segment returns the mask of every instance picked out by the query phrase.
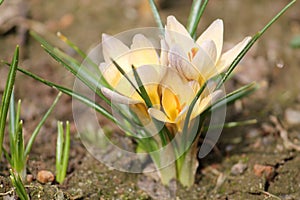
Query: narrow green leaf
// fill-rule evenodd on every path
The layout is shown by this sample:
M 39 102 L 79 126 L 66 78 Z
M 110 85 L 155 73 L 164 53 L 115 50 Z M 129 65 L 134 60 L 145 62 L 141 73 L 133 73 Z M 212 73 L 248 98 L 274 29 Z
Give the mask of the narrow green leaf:
M 61 64 L 69 71 L 90 87 L 92 82 L 96 87 L 98 84 L 98 82 L 102 85 L 106 87 L 110 88 L 110 86 L 103 76 L 101 75 L 103 74 L 98 74 L 98 76 L 95 76 L 95 73 L 90 73 L 92 72 L 87 71 L 87 69 L 83 67 L 81 68 L 80 62 L 79 64 L 78 61 L 59 50 L 51 45 L 45 40 L 33 31 L 30 31 L 30 35 L 39 42 L 40 42 L 45 51 L 59 63 Z M 101 72 L 98 69 L 97 72 Z M 80 74 L 77 73 L 80 71 Z
M 249 84 L 244 86 L 220 99 L 215 103 L 207 108 L 203 113 L 209 112 L 215 109 L 217 109 L 225 105 L 231 104 L 232 103 L 239 99 L 240 99 L 252 93 L 256 90 L 258 89 L 258 85 L 255 83 L 251 83 Z
M 0 157 L 2 154 L 2 147 L 3 143 L 4 135 L 5 128 L 7 115 L 10 102 L 11 95 L 12 93 L 15 80 L 19 57 L 19 46 L 17 46 L 13 57 L 11 67 L 9 71 L 8 77 L 2 99 L 1 106 L 0 126 L 0 147 L 1 145 L 0 152 Z
M 61 167 L 63 151 L 64 136 L 63 135 L 63 126 L 62 122 L 58 121 L 57 124 L 58 133 L 57 137 L 56 152 L 56 178 L 59 183 L 61 179 L 61 171 L 62 171 Z
M 14 135 L 15 131 L 16 124 L 15 123 L 16 120 L 15 119 L 16 115 L 15 117 L 15 108 L 14 93 L 14 88 L 11 95 L 9 110 L 9 125 L 10 123 L 9 129 L 9 133 L 10 135 Z
M 149 3 L 153 14 L 158 27 L 159 28 L 160 28 L 162 32 L 163 30 L 163 24 L 161 20 L 161 18 L 156 5 L 155 4 L 154 0 L 148 0 Z
M 60 91 L 59 94 L 58 94 L 50 107 L 41 120 L 36 127 L 31 136 L 26 146 L 25 154 L 24 155 L 25 157 L 28 156 L 31 150 L 33 144 L 41 128 L 53 110 L 57 103 L 62 93 Z
M 208 0 L 204 0 L 203 4 L 202 5 L 202 0 L 194 0 L 192 5 L 191 8 L 190 14 L 188 20 L 187 29 L 191 36 L 194 37 L 196 35 L 196 31 L 201 18 L 206 7 L 208 3 Z
M 248 120 L 235 122 L 231 122 L 225 123 L 221 125 L 208 126 L 204 126 L 203 129 L 205 131 L 209 130 L 207 129 L 212 129 L 227 128 L 231 128 L 241 126 L 252 125 L 257 123 L 257 120 L 255 119 L 252 119 Z
M 132 64 L 132 68 L 135 79 L 137 84 L 139 88 L 140 93 L 141 91 L 141 96 L 145 102 L 146 104 L 149 108 L 152 107 L 152 103 L 148 94 L 137 71 L 135 67 Z
M 0 0 L 0 6 L 4 1 L 5 0 Z
M 62 166 L 61 177 L 61 184 L 64 180 L 67 172 L 69 156 L 70 146 L 70 124 L 67 120 L 66 124 L 65 133 L 65 140 L 63 154 Z
M 16 162 L 14 168 L 15 166 L 15 170 L 19 173 L 17 174 L 22 174 L 23 169 L 26 164 L 26 158 L 24 158 L 24 144 L 23 127 L 23 122 L 22 119 L 19 123 L 19 124 L 16 135 L 16 144 L 15 149 L 16 147 L 16 155 L 13 155 L 11 156 L 16 158 Z
M 114 65 L 118 70 L 126 79 L 135 90 L 143 100 L 143 95 L 140 91 L 132 81 L 131 79 L 130 81 L 130 79 L 126 73 L 118 63 L 112 59 L 111 59 Z
M 89 64 L 92 65 L 93 69 L 97 71 L 95 72 L 101 73 L 97 64 L 90 59 L 82 50 L 71 41 L 64 35 L 60 32 L 59 33 L 58 31 L 57 36 L 70 47 L 79 55 L 84 59 L 86 59 Z
M 219 82 L 216 88 L 217 89 L 219 89 L 225 82 L 233 71 L 237 65 L 249 50 L 253 45 L 265 32 L 273 23 L 279 19 L 279 17 L 283 15 L 287 9 L 291 7 L 296 1 L 297 0 L 293 0 L 288 4 L 273 18 L 268 22 L 266 26 L 261 29 L 258 33 L 254 35 L 252 39 L 250 40 L 246 46 L 239 54 L 232 63 L 221 80 Z
M 95 103 L 89 99 L 82 95 L 74 92 L 74 91 L 51 82 L 43 79 L 38 76 L 31 73 L 24 69 L 20 68 L 18 68 L 19 71 L 28 76 L 48 86 L 53 87 L 57 89 L 63 93 L 73 97 L 78 100 L 80 101 L 89 107 L 94 109 L 98 112 L 104 116 L 108 119 L 117 124 L 122 126 L 106 109 L 99 105 Z
M 21 179 L 19 174 L 15 174 L 10 168 L 10 178 L 13 186 L 15 187 L 16 191 L 16 192 L 18 196 L 21 200 L 29 200 L 29 198 L 24 186 L 23 181 L 22 183 L 22 179 Z

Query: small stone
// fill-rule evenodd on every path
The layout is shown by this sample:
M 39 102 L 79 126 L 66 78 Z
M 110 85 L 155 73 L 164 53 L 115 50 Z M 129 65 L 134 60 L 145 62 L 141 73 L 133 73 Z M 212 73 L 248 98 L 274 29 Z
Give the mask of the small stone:
M 33 175 L 32 174 L 28 174 L 26 177 L 26 179 L 27 183 L 31 183 L 33 180 Z
M 234 175 L 239 175 L 243 173 L 247 168 L 247 164 L 246 164 L 239 162 L 237 163 L 236 164 L 232 166 L 231 170 L 231 174 Z
M 275 168 L 271 166 L 267 165 L 265 165 L 255 164 L 254 167 L 254 174 L 259 177 L 266 176 L 264 177 L 268 180 L 270 180 L 274 177 L 275 173 Z
M 54 180 L 54 176 L 52 172 L 46 170 L 43 170 L 39 171 L 37 175 L 37 179 L 39 182 L 44 184 L 49 182 L 53 182 Z
M 289 108 L 285 110 L 285 118 L 288 124 L 289 123 L 291 125 L 293 125 L 300 124 L 300 111 Z

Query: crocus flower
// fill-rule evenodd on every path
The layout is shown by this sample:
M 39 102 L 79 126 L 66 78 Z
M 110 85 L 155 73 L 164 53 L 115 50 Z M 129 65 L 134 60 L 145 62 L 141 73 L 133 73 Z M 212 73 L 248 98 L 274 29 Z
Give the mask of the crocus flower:
M 223 21 L 220 19 L 215 20 L 199 37 L 196 41 L 192 38 L 184 26 L 176 20 L 175 16 L 169 16 L 167 19 L 167 24 L 165 28 L 165 38 L 162 42 L 167 52 L 168 50 L 168 64 L 172 67 L 176 68 L 181 75 L 188 80 L 196 80 L 201 84 L 207 80 L 227 69 L 232 62 L 247 44 L 251 38 L 247 37 L 231 49 L 222 54 L 223 42 Z
M 160 121 L 175 125 L 177 130 L 181 130 L 184 116 L 191 102 L 195 96 L 199 88 L 199 83 L 185 79 L 173 68 L 161 65 L 165 61 L 161 51 L 161 57 L 159 58 L 154 48 L 149 40 L 142 35 L 135 35 L 130 49 L 119 40 L 111 36 L 103 35 L 103 52 L 105 62 L 100 64 L 100 69 L 103 75 L 115 90 L 113 91 L 107 88 L 102 88 L 103 94 L 116 103 L 126 104 L 130 106 L 132 110 L 136 112 L 141 121 L 146 125 L 150 120 L 150 116 Z M 111 58 L 117 62 L 127 74 L 131 81 L 136 84 L 132 70 L 131 65 L 135 66 L 153 105 L 152 107 L 148 108 L 143 100 L 128 81 L 123 76 L 113 64 Z M 216 95 L 215 94 L 200 97 L 195 107 L 192 118 L 199 114 L 209 105 L 211 101 Z

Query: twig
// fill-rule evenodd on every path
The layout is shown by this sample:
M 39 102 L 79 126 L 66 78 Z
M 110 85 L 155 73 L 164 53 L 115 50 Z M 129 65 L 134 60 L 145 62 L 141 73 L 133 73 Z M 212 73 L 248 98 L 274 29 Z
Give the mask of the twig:
M 12 194 L 14 191 L 14 189 L 12 189 L 8 191 L 3 193 L 0 193 L 0 196 L 6 196 Z
M 275 127 L 279 132 L 281 139 L 282 137 L 284 147 L 287 149 L 291 150 L 292 149 L 298 151 L 300 151 L 300 146 L 293 143 L 289 140 L 288 136 L 288 132 L 283 127 L 280 123 L 278 119 L 274 116 L 270 116 L 270 119 L 273 124 L 274 122 Z

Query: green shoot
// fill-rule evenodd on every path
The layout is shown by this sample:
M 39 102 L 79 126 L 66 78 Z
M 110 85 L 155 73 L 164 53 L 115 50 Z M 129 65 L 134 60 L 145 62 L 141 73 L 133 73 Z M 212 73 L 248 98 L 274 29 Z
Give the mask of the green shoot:
M 207 4 L 208 4 L 208 0 L 204 0 L 203 4 L 202 1 L 203 0 L 194 0 L 191 9 L 190 14 L 188 20 L 187 29 L 191 36 L 194 37 L 196 35 L 196 31 L 201 18 L 205 9 Z
M 0 6 L 4 1 L 5 0 L 0 0 Z
M 15 80 L 18 63 L 19 57 L 19 46 L 17 46 L 15 50 L 13 58 L 10 67 L 11 65 L 9 72 L 7 80 L 5 89 L 3 94 L 2 99 L 0 110 L 0 152 L 0 156 L 2 155 L 2 151 L 4 135 L 5 128 L 6 124 L 6 120 L 8 112 L 10 101 L 11 95 L 12 93 Z
M 66 175 L 68 164 L 69 155 L 70 145 L 70 125 L 68 121 L 66 123 L 65 133 L 64 135 L 63 124 L 62 122 L 58 122 L 57 124 L 58 132 L 57 140 L 56 153 L 56 181 L 61 184 L 64 180 Z
M 62 93 L 59 93 L 49 109 L 44 116 L 37 126 L 30 138 L 25 148 L 24 142 L 23 127 L 23 123 L 20 119 L 21 109 L 21 100 L 18 101 L 17 109 L 15 112 L 14 103 L 14 95 L 11 95 L 10 108 L 10 116 L 9 120 L 10 124 L 9 134 L 10 148 L 10 156 L 4 149 L 6 159 L 8 160 L 10 164 L 12 169 L 24 180 L 26 176 L 26 166 L 27 158 L 29 154 L 35 139 L 38 134 L 41 127 L 44 123 L 54 108 L 58 101 Z
M 29 200 L 29 197 L 26 191 L 23 183 L 21 178 L 18 173 L 16 175 L 10 168 L 10 175 L 11 173 L 10 177 L 12 184 L 15 188 L 15 190 L 17 194 L 18 197 L 22 200 Z
M 163 32 L 163 25 L 161 20 L 160 15 L 158 11 L 157 6 L 155 4 L 154 0 L 148 0 L 149 3 L 152 11 L 153 15 L 159 29 L 160 28 Z

